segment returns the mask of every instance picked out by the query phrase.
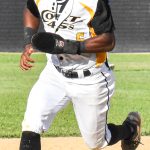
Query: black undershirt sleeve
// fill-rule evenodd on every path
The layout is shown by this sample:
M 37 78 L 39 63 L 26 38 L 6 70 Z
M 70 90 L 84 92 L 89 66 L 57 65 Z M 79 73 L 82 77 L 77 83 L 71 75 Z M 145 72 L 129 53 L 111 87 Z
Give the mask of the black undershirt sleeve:
M 98 35 L 103 33 L 112 32 L 113 32 L 113 31 L 115 28 L 112 16 L 111 11 L 108 0 L 99 0 L 97 4 L 97 8 L 94 16 L 90 23 L 90 25 L 93 29 L 94 28 L 95 33 Z
M 40 18 L 40 16 L 37 6 L 34 1 L 35 0 L 27 0 L 27 7 L 30 11 L 35 17 Z

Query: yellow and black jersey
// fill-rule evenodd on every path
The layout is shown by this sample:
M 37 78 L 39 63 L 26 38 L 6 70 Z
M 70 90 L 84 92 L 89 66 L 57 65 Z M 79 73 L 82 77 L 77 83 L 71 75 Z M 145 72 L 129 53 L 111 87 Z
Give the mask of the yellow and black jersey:
M 114 28 L 115 29 L 111 11 L 108 0 L 52 0 L 28 0 L 27 3 L 27 7 L 30 11 L 35 17 L 41 18 L 42 21 L 46 32 L 50 32 L 58 34 L 64 38 L 65 39 L 75 40 L 82 41 L 91 37 L 93 37 L 100 34 L 108 32 L 113 32 Z M 100 66 L 106 59 L 106 54 L 105 52 L 103 53 L 86 53 L 79 55 L 63 54 L 59 55 L 55 55 L 47 54 L 48 58 L 49 61 L 66 69 L 86 69 L 95 66 Z

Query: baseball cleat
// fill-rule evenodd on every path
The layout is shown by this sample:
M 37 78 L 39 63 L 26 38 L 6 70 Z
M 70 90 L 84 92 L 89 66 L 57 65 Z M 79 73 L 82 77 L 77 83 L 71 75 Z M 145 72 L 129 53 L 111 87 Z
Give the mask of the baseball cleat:
M 139 144 L 143 144 L 140 142 L 141 138 L 141 118 L 138 112 L 130 112 L 127 117 L 125 121 L 122 123 L 125 124 L 130 127 L 131 127 L 132 131 L 133 129 L 133 134 L 129 139 L 125 139 L 121 141 L 121 146 L 122 150 L 136 150 L 136 148 L 137 148 Z

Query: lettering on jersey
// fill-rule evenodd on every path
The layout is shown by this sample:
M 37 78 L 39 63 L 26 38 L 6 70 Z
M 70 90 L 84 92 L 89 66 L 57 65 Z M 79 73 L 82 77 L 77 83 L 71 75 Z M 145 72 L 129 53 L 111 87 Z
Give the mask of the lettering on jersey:
M 52 28 L 54 28 L 56 23 L 56 22 L 63 11 L 65 7 L 69 0 L 56 0 L 51 7 L 51 9 L 47 10 L 43 10 L 41 13 L 41 17 L 44 23 L 45 23 Z M 81 17 L 74 16 L 70 16 L 64 20 L 59 27 L 61 29 L 67 29 L 71 30 L 74 29 L 74 24 L 78 22 L 83 22 L 83 20 L 81 20 Z
M 61 41 L 56 39 L 56 46 L 60 47 L 61 48 L 65 47 L 64 46 L 64 41 Z
M 62 12 L 64 9 L 66 5 L 69 0 L 56 0 L 57 2 L 57 8 L 56 6 L 57 11 L 56 9 L 57 14 L 63 13 Z

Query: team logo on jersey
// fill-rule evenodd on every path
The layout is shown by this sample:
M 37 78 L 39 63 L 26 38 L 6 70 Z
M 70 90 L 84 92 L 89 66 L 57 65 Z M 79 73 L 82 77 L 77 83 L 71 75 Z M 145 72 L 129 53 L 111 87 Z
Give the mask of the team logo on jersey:
M 56 39 L 56 46 L 60 47 L 61 48 L 65 47 L 64 46 L 64 41 L 61 41 Z
M 50 10 L 43 10 L 41 14 L 42 19 L 44 23 L 46 23 L 49 27 L 54 28 L 57 20 L 59 19 L 59 17 L 63 11 L 65 7 L 69 0 L 55 0 L 52 4 L 52 5 Z M 79 19 L 82 17 L 70 16 L 64 20 L 59 27 L 59 28 L 63 29 L 67 29 L 71 30 L 74 29 L 74 25 L 75 23 L 83 21 L 84 20 Z

